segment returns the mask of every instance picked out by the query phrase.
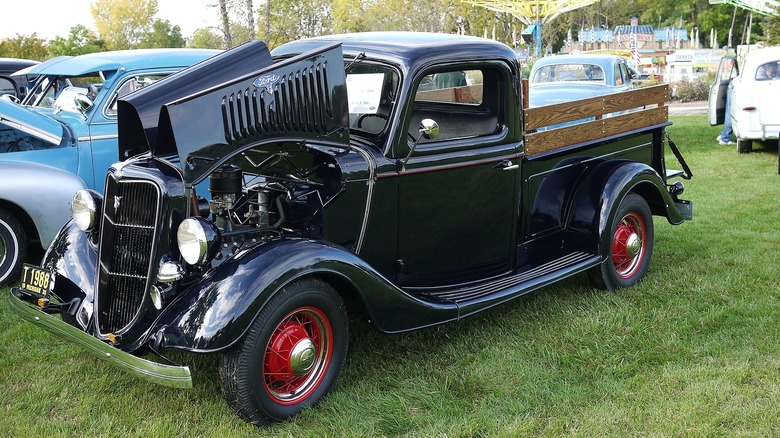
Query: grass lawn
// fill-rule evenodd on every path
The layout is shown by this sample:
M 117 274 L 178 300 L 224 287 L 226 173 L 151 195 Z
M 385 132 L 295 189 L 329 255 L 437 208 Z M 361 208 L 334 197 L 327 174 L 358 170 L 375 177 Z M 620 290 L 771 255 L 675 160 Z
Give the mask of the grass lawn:
M 780 177 L 777 173 L 777 145 L 755 146 L 753 154 L 737 155 L 735 146 L 718 146 L 714 140 L 719 129 L 708 125 L 705 115 L 673 117 L 669 131 L 695 173 L 683 197 L 694 201 L 694 221 L 675 227 L 656 217 L 656 248 L 646 280 L 636 287 L 613 293 L 592 289 L 584 274 L 457 323 L 403 335 L 382 335 L 360 319 L 352 318 L 349 354 L 344 372 L 331 397 L 289 422 L 260 430 L 239 420 L 221 399 L 214 357 L 180 356 L 194 369 L 195 390 L 172 390 L 137 380 L 21 321 L 9 308 L 4 288 L 0 300 L 0 436 L 317 436 L 523 436 L 528 435 L 631 436 L 780 436 L 780 263 L 777 257 L 780 247 Z M 678 168 L 672 155 L 668 154 L 668 167 Z

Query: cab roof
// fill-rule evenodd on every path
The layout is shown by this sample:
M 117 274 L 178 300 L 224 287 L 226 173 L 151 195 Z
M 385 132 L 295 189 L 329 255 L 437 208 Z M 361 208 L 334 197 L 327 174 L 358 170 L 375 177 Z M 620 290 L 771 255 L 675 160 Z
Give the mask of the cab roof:
M 283 58 L 306 52 L 333 43 L 341 43 L 343 51 L 348 58 L 363 53 L 369 58 L 384 59 L 410 69 L 417 64 L 435 61 L 450 60 L 454 61 L 481 58 L 504 58 L 514 60 L 517 56 L 512 49 L 501 43 L 485 38 L 451 34 L 419 32 L 365 32 L 361 33 L 347 33 L 316 37 L 289 42 L 278 47 L 271 52 L 274 58 Z

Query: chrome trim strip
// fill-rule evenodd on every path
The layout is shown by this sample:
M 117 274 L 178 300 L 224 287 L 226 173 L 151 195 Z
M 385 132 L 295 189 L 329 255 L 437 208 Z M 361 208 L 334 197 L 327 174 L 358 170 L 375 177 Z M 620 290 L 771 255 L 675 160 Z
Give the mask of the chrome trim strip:
M 350 146 L 352 150 L 360 154 L 366 160 L 369 174 L 367 180 L 368 190 L 362 224 L 355 246 L 354 252 L 359 255 L 362 246 L 366 231 L 370 213 L 370 209 L 372 201 L 375 181 L 376 163 L 370 153 L 358 147 Z
M 79 142 L 92 141 L 103 140 L 112 139 L 116 139 L 118 138 L 118 134 L 111 134 L 107 135 L 103 135 L 89 136 L 79 137 L 78 140 Z
M 10 295 L 11 308 L 23 319 L 47 330 L 53 334 L 79 345 L 96 357 L 100 358 L 130 374 L 154 383 L 170 387 L 188 389 L 193 387 L 191 373 L 187 366 L 175 366 L 156 363 L 133 355 L 111 346 L 68 324 L 58 318 L 43 312 L 21 300 L 14 292 L 17 288 L 12 288 Z
M 62 136 L 58 136 L 54 135 L 42 130 L 37 129 L 28 125 L 0 115 L 0 121 L 29 135 L 35 136 L 55 145 L 59 145 L 62 141 Z

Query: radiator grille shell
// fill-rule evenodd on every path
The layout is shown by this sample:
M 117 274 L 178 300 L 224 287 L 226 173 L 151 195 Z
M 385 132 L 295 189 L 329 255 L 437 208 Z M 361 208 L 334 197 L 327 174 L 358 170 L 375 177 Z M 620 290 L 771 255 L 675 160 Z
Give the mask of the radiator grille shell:
M 159 187 L 151 181 L 135 180 L 130 179 L 124 180 L 110 175 L 107 179 L 104 199 L 99 248 L 99 264 L 95 302 L 97 327 L 101 334 L 115 333 L 119 334 L 128 328 L 140 311 L 150 280 L 155 244 L 159 231 L 157 223 L 161 206 L 161 192 Z

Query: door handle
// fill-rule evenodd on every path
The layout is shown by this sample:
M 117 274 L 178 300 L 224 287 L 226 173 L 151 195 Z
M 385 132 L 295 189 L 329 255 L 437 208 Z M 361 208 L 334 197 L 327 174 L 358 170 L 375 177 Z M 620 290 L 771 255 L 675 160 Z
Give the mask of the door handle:
M 511 160 L 506 160 L 502 161 L 493 167 L 506 171 L 509 171 L 514 170 L 519 168 L 519 164 L 513 164 Z

